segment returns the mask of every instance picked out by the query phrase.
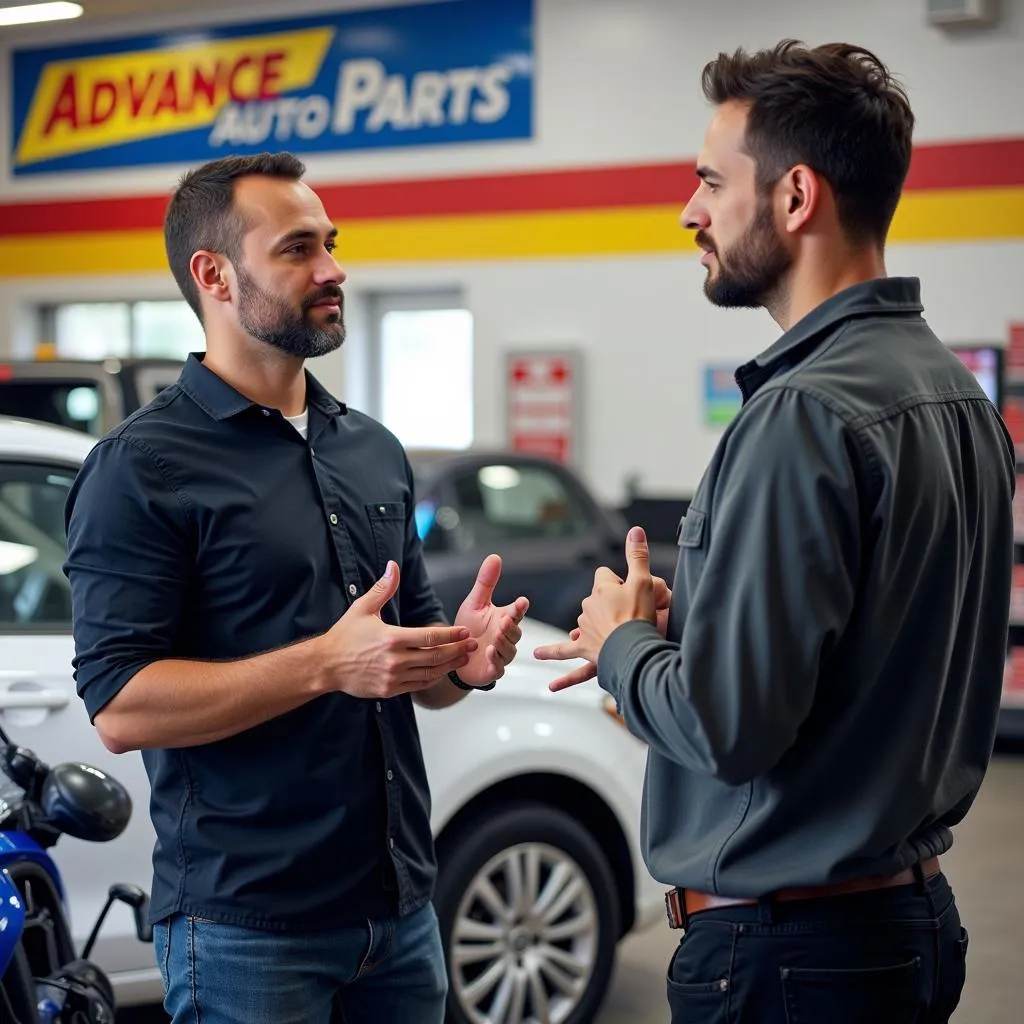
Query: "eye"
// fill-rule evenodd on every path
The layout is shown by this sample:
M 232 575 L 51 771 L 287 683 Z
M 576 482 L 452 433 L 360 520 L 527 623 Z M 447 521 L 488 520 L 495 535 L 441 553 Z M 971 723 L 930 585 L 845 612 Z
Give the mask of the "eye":
M 306 247 L 304 243 L 300 243 L 289 247 L 284 251 L 288 254 L 304 254 L 306 251 Z
M 325 248 L 327 252 L 333 254 L 336 249 L 336 242 L 332 240 L 325 243 Z

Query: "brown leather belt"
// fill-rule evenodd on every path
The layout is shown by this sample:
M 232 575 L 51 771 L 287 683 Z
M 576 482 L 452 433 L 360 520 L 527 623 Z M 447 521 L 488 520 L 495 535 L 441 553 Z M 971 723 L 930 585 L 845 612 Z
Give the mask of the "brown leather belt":
M 892 876 L 866 877 L 839 883 L 785 888 L 771 893 L 769 898 L 773 901 L 798 901 L 870 891 L 909 884 L 915 881 L 917 868 L 908 868 Z M 758 898 L 738 898 L 715 895 L 676 887 L 667 893 L 665 899 L 670 928 L 684 928 L 692 915 L 708 910 L 758 904 Z M 931 878 L 941 870 L 938 856 L 920 862 L 919 868 L 925 878 Z

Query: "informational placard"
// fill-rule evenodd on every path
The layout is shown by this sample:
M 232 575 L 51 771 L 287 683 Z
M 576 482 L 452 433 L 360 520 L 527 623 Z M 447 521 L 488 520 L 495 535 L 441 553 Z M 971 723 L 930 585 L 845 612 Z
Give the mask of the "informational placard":
M 1011 647 L 1005 665 L 1001 705 L 1005 707 L 1024 707 L 1024 647 Z
M 575 462 L 578 456 L 580 389 L 580 357 L 574 351 L 552 351 L 510 352 L 507 357 L 506 382 L 507 406 L 507 442 L 511 450 L 543 455 L 565 463 Z
M 1006 354 L 1005 373 L 1007 383 L 1019 384 L 1024 383 L 1024 323 L 1012 323 L 1009 328 L 1009 337 Z
M 11 58 L 12 168 L 15 175 L 160 163 L 198 163 L 224 155 L 286 150 L 301 153 L 528 138 L 532 135 L 533 0 L 435 0 L 425 3 L 195 29 L 152 36 L 101 40 L 75 45 L 14 50 Z
M 735 366 L 722 364 L 710 364 L 703 367 L 703 398 L 704 420 L 706 425 L 718 428 L 727 426 L 739 411 L 742 404 L 742 396 L 735 378 Z

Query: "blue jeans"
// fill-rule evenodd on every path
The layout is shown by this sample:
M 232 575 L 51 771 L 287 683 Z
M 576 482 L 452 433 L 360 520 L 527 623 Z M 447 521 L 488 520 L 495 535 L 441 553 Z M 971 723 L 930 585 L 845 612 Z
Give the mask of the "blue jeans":
M 967 940 L 948 881 L 942 874 L 909 885 L 833 897 L 710 910 L 693 915 L 671 964 L 667 981 L 673 1024 L 867 1024 L 945 1024 L 956 1007 L 965 981 Z
M 165 1008 L 175 1024 L 325 1024 L 343 1021 L 347 1024 L 442 1024 L 448 983 L 437 918 L 430 903 L 409 917 L 367 921 L 352 927 L 310 932 L 274 932 L 223 924 L 178 914 L 154 926 L 155 949 L 165 988 Z

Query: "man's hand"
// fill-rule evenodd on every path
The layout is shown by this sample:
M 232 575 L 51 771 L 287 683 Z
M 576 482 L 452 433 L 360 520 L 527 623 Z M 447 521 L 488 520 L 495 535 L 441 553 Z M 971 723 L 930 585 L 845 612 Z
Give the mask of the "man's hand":
M 455 619 L 455 627 L 464 627 L 478 645 L 464 666 L 457 669 L 460 680 L 470 685 L 482 685 L 502 677 L 506 667 L 515 657 L 517 644 L 521 637 L 520 623 L 529 607 L 527 598 L 520 596 L 509 605 L 498 607 L 493 604 L 493 593 L 500 577 L 502 565 L 500 556 L 492 553 L 484 559 L 472 590 L 460 607 Z
M 452 670 L 464 671 L 479 644 L 466 626 L 413 628 L 394 626 L 383 622 L 380 611 L 397 592 L 399 585 L 399 567 L 389 560 L 385 574 L 368 592 L 355 601 L 330 630 L 317 639 L 323 653 L 323 662 L 331 688 L 362 698 L 384 698 L 425 689 Z
M 626 543 L 627 576 L 624 582 L 607 567 L 597 569 L 592 594 L 583 601 L 578 628 L 572 631 L 567 642 L 537 648 L 533 654 L 539 660 L 556 660 L 585 659 L 586 664 L 549 683 L 549 690 L 556 691 L 587 681 L 595 676 L 598 657 L 606 639 L 618 626 L 627 621 L 646 620 L 655 625 L 664 637 L 667 626 L 667 611 L 671 601 L 671 592 L 663 580 L 651 577 L 648 545 L 643 528 L 635 527 L 628 532 Z

